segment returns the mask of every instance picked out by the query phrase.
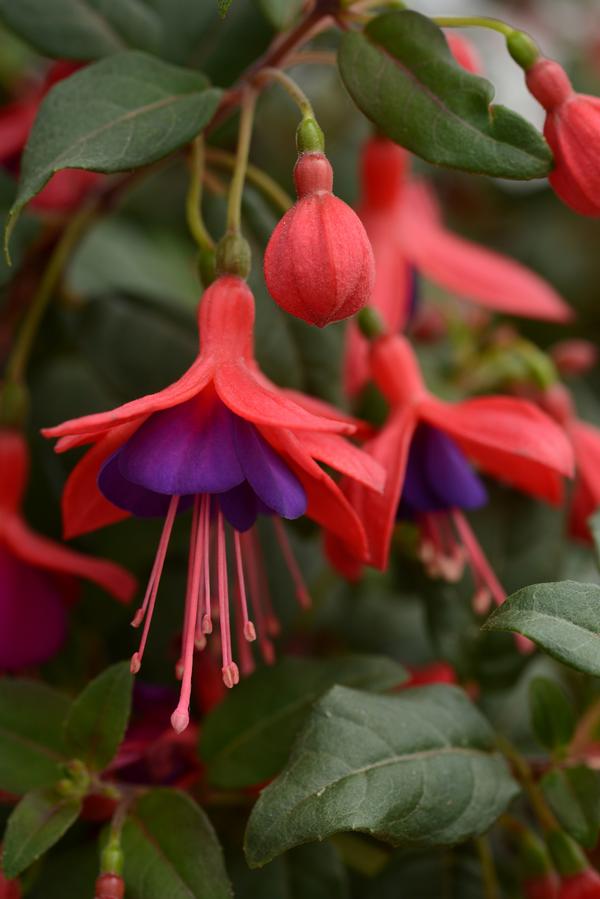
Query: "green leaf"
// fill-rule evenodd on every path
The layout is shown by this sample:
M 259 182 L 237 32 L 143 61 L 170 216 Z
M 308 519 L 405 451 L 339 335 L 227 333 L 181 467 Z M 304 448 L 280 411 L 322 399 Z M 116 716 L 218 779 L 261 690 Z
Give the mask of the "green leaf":
M 16 806 L 9 819 L 4 838 L 2 863 L 4 872 L 8 878 L 15 878 L 59 840 L 66 831 L 78 819 L 82 803 L 80 799 L 62 797 L 54 789 L 42 789 L 29 792 Z
M 192 140 L 210 120 L 218 104 L 221 91 L 209 87 L 206 77 L 200 73 L 171 65 L 137 51 L 129 51 L 113 55 L 79 71 L 53 88 L 42 102 L 24 153 L 17 196 L 12 208 L 6 231 L 7 241 L 18 213 L 44 186 L 54 173 L 65 168 L 80 168 L 109 173 L 130 170 L 157 161 Z
M 600 587 L 590 584 L 582 584 L 572 581 L 533 585 L 518 591 L 491 615 L 483 626 L 487 630 L 505 630 L 519 633 L 534 641 L 550 655 L 573 668 L 596 676 L 600 675 Z
M 135 805 L 130 813 L 123 830 L 122 842 L 125 859 L 124 877 L 126 884 L 127 896 L 131 899 L 211 899 L 228 899 L 233 896 L 224 865 L 221 849 L 208 818 L 189 796 L 171 789 L 158 789 L 145 794 Z
M 66 742 L 70 753 L 75 757 L 83 761 L 91 768 L 98 771 L 103 770 L 113 758 L 123 738 L 129 718 L 131 707 L 133 681 L 128 662 L 122 662 L 108 668 L 88 685 L 73 703 L 65 727 Z
M 570 742 L 575 731 L 576 723 L 576 716 L 573 708 L 563 689 L 555 682 L 543 677 L 536 677 L 531 682 L 529 688 L 529 695 L 532 724 L 535 734 L 541 745 L 554 752 L 563 750 Z
M 493 85 L 485 79 L 468 73 L 454 60 L 442 31 L 428 18 L 413 11 L 396 11 L 379 16 L 370 22 L 364 32 L 348 31 L 342 38 L 338 58 L 342 78 L 357 106 L 390 138 L 431 163 L 476 173 L 519 180 L 545 177 L 552 167 L 552 155 L 546 142 L 536 129 L 517 114 L 502 106 L 490 105 L 494 95 Z
M 303 0 L 258 0 L 259 7 L 272 26 L 278 31 L 283 31 L 290 27 L 301 13 L 303 6 Z
M 561 825 L 575 840 L 588 849 L 593 849 L 597 842 L 600 829 L 600 774 L 584 766 L 549 771 L 540 781 L 545 796 Z
M 39 682 L 1 678 L 0 683 L 0 789 L 17 794 L 55 782 L 61 775 L 60 767 L 67 759 L 63 736 L 63 724 L 69 709 L 70 701 L 66 696 Z
M 50 3 L 44 0 L 0 0 L 0 20 L 42 54 L 58 58 L 90 60 L 130 48 L 153 52 L 158 48 L 160 37 L 160 19 L 150 5 L 138 0 L 54 0 Z
M 518 789 L 502 757 L 494 751 L 494 732 L 459 688 L 439 686 L 412 689 L 393 697 L 383 697 L 335 686 L 316 706 L 295 745 L 289 764 L 279 777 L 263 791 L 251 814 L 246 835 L 246 853 L 250 866 L 261 866 L 291 847 L 310 841 L 321 840 L 340 831 L 361 831 L 398 846 L 436 846 L 456 843 L 485 832 L 504 810 Z
M 273 666 L 260 668 L 250 677 L 244 680 L 206 717 L 201 730 L 201 754 L 208 767 L 208 778 L 216 785 L 228 788 L 239 788 L 267 780 L 279 772 L 287 760 L 291 747 L 313 703 L 335 684 L 375 690 L 386 690 L 406 680 L 405 670 L 391 660 L 381 657 L 356 655 L 324 660 L 311 660 L 296 658 L 283 659 Z

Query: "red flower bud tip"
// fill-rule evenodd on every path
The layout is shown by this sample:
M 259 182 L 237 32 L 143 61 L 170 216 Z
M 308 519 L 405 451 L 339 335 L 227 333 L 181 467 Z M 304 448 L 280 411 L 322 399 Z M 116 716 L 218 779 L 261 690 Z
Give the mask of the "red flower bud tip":
M 555 166 L 549 177 L 550 184 L 564 203 L 582 215 L 600 216 L 600 154 L 598 150 L 600 143 L 600 98 L 579 94 L 574 91 L 566 73 L 558 63 L 542 58 L 533 64 L 526 74 L 527 86 L 533 95 L 547 111 L 544 134 L 555 156 Z
M 569 877 L 563 878 L 561 884 L 560 891 L 558 895 L 559 899 L 600 899 L 600 876 L 597 871 L 591 868 L 588 868 L 580 872 Z
M 556 873 L 551 871 L 527 880 L 523 885 L 523 894 L 526 899 L 558 899 L 559 895 L 560 882 Z
M 598 360 L 598 349 L 592 342 L 582 339 L 568 339 L 554 345 L 551 350 L 551 356 L 558 370 L 562 376 L 578 376 L 586 373 L 596 365 Z
M 120 876 L 113 874 L 104 874 L 97 878 L 95 888 L 95 899 L 124 899 L 125 893 L 125 884 L 123 880 Z
M 300 155 L 294 171 L 298 200 L 280 221 L 272 235 L 265 254 L 264 267 L 267 286 L 273 298 L 288 313 L 320 327 L 352 316 L 369 301 L 374 286 L 375 270 L 373 254 L 369 240 L 360 219 L 350 207 L 332 193 L 333 174 L 331 166 L 324 154 L 311 152 Z
M 0 869 L 0 899 L 21 899 L 22 894 L 19 881 L 6 879 Z
M 467 71 L 473 74 L 481 74 L 483 67 L 480 55 L 475 47 L 465 36 L 453 31 L 449 31 L 446 35 L 447 42 L 451 52 L 456 62 Z

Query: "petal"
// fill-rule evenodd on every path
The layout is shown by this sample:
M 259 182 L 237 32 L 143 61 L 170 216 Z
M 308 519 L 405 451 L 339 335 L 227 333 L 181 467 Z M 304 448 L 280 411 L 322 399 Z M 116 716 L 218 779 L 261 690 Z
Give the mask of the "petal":
M 372 434 L 373 428 L 366 422 L 354 417 L 323 400 L 289 388 L 280 388 L 282 393 L 307 411 L 317 416 L 323 417 L 337 421 L 343 422 L 352 427 L 353 436 L 360 438 L 364 438 Z M 266 383 L 271 386 L 268 380 Z
M 453 406 L 432 398 L 420 403 L 419 413 L 423 419 L 454 437 L 466 454 L 480 465 L 483 471 L 526 493 L 556 504 L 561 501 L 563 494 L 563 476 L 572 476 L 574 463 L 572 447 L 561 428 L 544 413 L 531 403 L 525 400 L 506 397 L 490 397 L 471 399 Z
M 305 514 L 307 506 L 306 494 L 298 479 L 281 458 L 264 439 L 253 425 L 240 418 L 235 418 L 235 443 L 238 457 L 246 478 L 254 492 L 267 507 L 285 519 L 295 519 Z
M 43 436 L 50 438 L 79 435 L 97 438 L 101 433 L 121 424 L 143 417 L 186 401 L 202 390 L 211 380 L 213 373 L 213 360 L 199 357 L 190 368 L 178 381 L 161 391 L 135 400 L 107 412 L 94 414 L 71 420 L 54 427 L 42 429 Z
M 57 653 L 64 641 L 67 629 L 67 613 L 61 590 L 60 579 L 50 573 L 25 563 L 17 558 L 0 544 L 0 619 L 2 623 L 0 630 L 0 670 L 13 670 L 42 664 Z
M 367 552 L 367 547 L 364 528 L 356 513 L 340 488 L 324 470 L 303 449 L 302 440 L 289 431 L 278 429 L 272 432 L 273 438 L 268 440 L 275 448 L 293 467 L 306 493 L 308 501 L 306 515 L 328 530 L 342 538 L 351 552 L 363 559 Z
M 339 436 L 319 433 L 303 432 L 301 439 L 303 449 L 315 459 L 331 467 L 352 479 L 368 487 L 381 493 L 385 487 L 386 473 L 381 464 L 368 453 Z
M 575 451 L 577 463 L 577 480 L 571 503 L 569 528 L 572 535 L 590 543 L 591 537 L 588 522 L 589 517 L 600 507 L 600 431 L 592 426 L 581 422 L 574 422 L 571 426 L 571 435 Z
M 250 529 L 254 524 L 260 512 L 256 495 L 248 483 L 244 481 L 239 485 L 226 492 L 219 494 L 218 501 L 223 514 L 231 526 L 241 533 Z
M 13 516 L 2 525 L 2 541 L 15 556 L 33 566 L 64 574 L 85 578 L 94 582 L 123 602 L 129 602 L 132 598 L 137 586 L 135 578 L 120 566 L 114 563 L 79 553 L 31 531 L 20 518 Z
M 457 236 L 444 228 L 433 209 L 436 200 L 423 183 L 412 183 L 407 191 L 405 222 L 402 232 L 403 250 L 417 268 L 434 282 L 454 293 L 494 310 L 508 314 L 563 322 L 572 319 L 573 312 L 548 282 L 520 263 Z
M 167 514 L 172 496 L 155 492 L 145 487 L 133 483 L 123 476 L 120 470 L 120 450 L 104 461 L 99 473 L 97 481 L 99 490 L 109 503 L 130 514 L 143 518 L 163 517 Z M 184 497 L 178 505 L 177 512 L 183 511 L 184 504 Z M 189 497 L 185 497 L 185 507 L 189 507 L 190 503 Z
M 0 507 L 7 512 L 15 512 L 20 508 L 27 481 L 29 466 L 29 453 L 27 444 L 23 435 L 20 431 L 7 428 L 0 428 Z
M 99 489 L 97 483 L 98 475 L 103 463 L 131 434 L 138 425 L 134 421 L 111 431 L 85 454 L 72 471 L 65 485 L 62 498 L 63 534 L 66 539 L 90 532 L 128 517 L 128 513 L 108 502 Z
M 354 433 L 354 426 L 344 421 L 330 419 L 312 414 L 287 398 L 284 393 L 264 379 L 259 377 L 246 365 L 241 361 L 237 363 L 226 363 L 219 366 L 215 373 L 215 386 L 222 401 L 239 416 L 255 423 L 285 428 L 343 433 Z
M 240 484 L 245 479 L 234 444 L 235 417 L 212 391 L 206 390 L 186 402 L 153 414 L 141 426 L 122 447 L 118 454 L 118 468 L 123 478 L 152 492 L 169 496 L 224 492 Z

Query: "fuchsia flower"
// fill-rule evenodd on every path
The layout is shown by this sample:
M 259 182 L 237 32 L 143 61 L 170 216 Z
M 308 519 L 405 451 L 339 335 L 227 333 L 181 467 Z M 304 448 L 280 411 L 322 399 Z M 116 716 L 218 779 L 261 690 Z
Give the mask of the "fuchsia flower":
M 483 70 L 482 62 L 479 53 L 473 44 L 464 35 L 452 30 L 448 30 L 445 34 L 446 39 L 452 54 L 457 63 L 462 66 L 465 70 L 473 74 L 480 74 Z
M 268 381 L 259 370 L 253 356 L 254 299 L 247 285 L 237 276 L 221 276 L 202 296 L 199 313 L 201 348 L 197 360 L 181 379 L 161 392 L 131 402 L 113 411 L 84 417 L 45 431 L 46 436 L 59 437 L 58 451 L 89 442 L 94 445 L 75 468 L 66 486 L 63 504 L 65 527 L 70 535 L 102 526 L 131 514 L 142 516 L 167 516 L 144 602 L 134 619 L 134 626 L 145 622 L 139 650 L 132 659 L 132 670 L 140 668 L 174 519 L 178 512 L 192 507 L 193 517 L 181 670 L 183 680 L 180 701 L 171 721 L 178 732 L 187 727 L 194 644 L 202 647 L 213 627 L 212 592 L 217 594 L 224 683 L 230 688 L 239 680 L 239 670 L 232 654 L 226 532 L 229 525 L 237 579 L 235 595 L 240 658 L 247 642 L 256 639 L 255 627 L 249 616 L 246 577 L 263 655 L 269 658 L 269 618 L 257 555 L 258 539 L 252 527 L 260 514 L 272 519 L 301 602 L 308 600 L 280 518 L 295 519 L 305 514 L 340 537 L 358 555 L 366 553 L 366 536 L 360 519 L 332 478 L 316 463 L 321 461 L 364 485 L 367 490 L 382 490 L 385 475 L 379 463 L 339 436 L 355 432 L 356 423 L 319 402 L 285 394 Z
M 267 247 L 264 260 L 265 278 L 270 294 L 285 311 L 319 327 L 350 317 L 370 301 L 375 278 L 373 252 L 361 221 L 351 208 L 332 193 L 333 173 L 330 163 L 323 153 L 307 152 L 299 156 L 294 172 L 298 200 L 277 225 Z
M 571 310 L 547 282 L 518 262 L 459 237 L 444 227 L 436 197 L 425 182 L 410 177 L 410 156 L 406 151 L 385 138 L 373 137 L 364 146 L 361 167 L 362 199 L 359 212 L 374 250 L 377 274 L 371 305 L 378 311 L 390 332 L 395 333 L 406 328 L 414 304 L 416 271 L 451 292 L 493 310 L 508 314 L 563 322 L 571 318 Z M 366 344 L 355 324 L 349 326 L 345 362 L 345 380 L 347 392 L 353 396 L 363 387 L 368 376 L 368 352 Z
M 48 91 L 58 82 L 68 77 L 80 68 L 80 64 L 64 61 L 59 61 L 52 65 L 41 85 L 34 85 L 24 91 L 21 98 L 3 107 L 0 111 L 0 164 L 12 169 L 18 170 L 21 156 L 41 103 Z M 32 200 L 32 206 L 40 210 L 65 212 L 77 207 L 102 176 L 97 173 L 79 169 L 65 169 L 56 173 L 40 193 Z
M 451 580 L 459 579 L 466 561 L 470 565 L 476 586 L 475 606 L 482 611 L 491 597 L 500 603 L 505 596 L 462 511 L 478 508 L 487 502 L 486 490 L 470 462 L 474 463 L 484 472 L 531 495 L 558 504 L 563 496 L 563 477 L 572 475 L 573 453 L 564 433 L 550 418 L 526 400 L 497 396 L 470 399 L 451 405 L 428 393 L 410 343 L 400 335 L 380 336 L 371 344 L 370 365 L 373 379 L 390 404 L 390 415 L 384 428 L 364 446 L 388 471 L 384 494 L 366 493 L 359 485 L 345 482 L 344 490 L 364 523 L 368 540 L 368 552 L 362 557 L 351 551 L 341 540 L 328 535 L 328 549 L 331 560 L 346 576 L 356 577 L 363 562 L 385 570 L 387 566 L 392 534 L 397 517 L 417 520 L 421 531 L 421 555 L 431 574 Z
M 547 112 L 544 134 L 554 154 L 555 166 L 549 177 L 550 184 L 563 202 L 581 215 L 600 216 L 600 157 L 597 149 L 600 144 L 600 98 L 576 93 L 564 69 L 556 62 L 540 57 L 526 72 L 526 81 L 529 90 Z
M 21 505 L 28 474 L 28 450 L 23 436 L 15 430 L 0 429 L 0 621 L 0 669 L 14 670 L 40 664 L 53 656 L 64 642 L 67 624 L 67 603 L 77 585 L 76 579 L 82 577 L 94 581 L 120 600 L 129 602 L 135 590 L 135 579 L 120 566 L 75 552 L 31 531 L 21 515 Z

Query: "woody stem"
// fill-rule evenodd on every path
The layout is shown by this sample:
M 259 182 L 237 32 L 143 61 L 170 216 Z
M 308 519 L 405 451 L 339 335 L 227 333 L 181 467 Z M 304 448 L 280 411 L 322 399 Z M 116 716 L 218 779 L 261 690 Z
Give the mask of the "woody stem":
M 203 249 L 214 250 L 215 244 L 204 223 L 201 212 L 202 190 L 205 156 L 204 142 L 202 136 L 198 136 L 191 144 L 191 167 L 189 187 L 186 199 L 186 214 L 189 229 L 199 247 Z
M 241 229 L 241 207 L 243 191 L 247 170 L 256 101 L 256 92 L 252 89 L 247 89 L 244 93 L 240 107 L 240 122 L 235 166 L 229 192 L 227 212 L 227 231 L 234 233 L 239 233 Z

